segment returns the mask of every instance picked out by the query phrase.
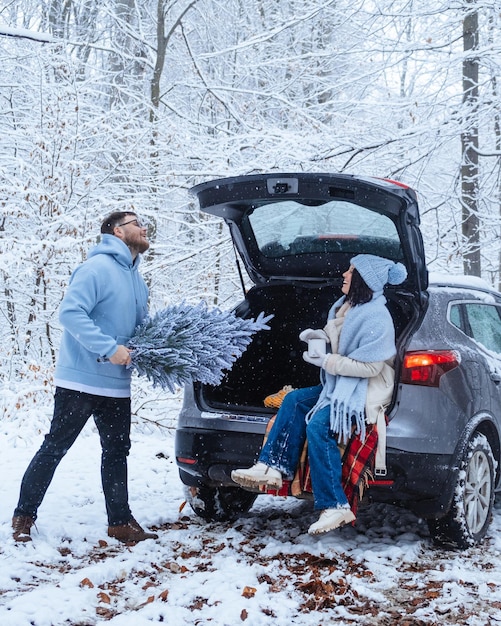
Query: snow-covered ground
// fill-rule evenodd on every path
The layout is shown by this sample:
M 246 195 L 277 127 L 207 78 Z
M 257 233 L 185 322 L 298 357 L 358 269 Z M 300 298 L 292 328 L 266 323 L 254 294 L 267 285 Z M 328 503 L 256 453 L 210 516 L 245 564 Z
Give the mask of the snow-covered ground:
M 497 509 L 485 544 L 462 553 L 435 549 L 429 541 L 426 523 L 405 511 L 379 505 L 363 506 L 355 527 L 347 527 L 319 537 L 309 537 L 306 530 L 316 517 L 309 502 L 261 495 L 249 513 L 232 525 L 207 524 L 195 516 L 189 506 L 183 507 L 184 498 L 173 455 L 174 431 L 140 421 L 134 426 L 130 468 L 130 501 L 137 520 L 144 525 L 158 530 L 159 540 L 126 547 L 106 536 L 106 520 L 99 476 L 99 443 L 93 424 L 89 424 L 61 464 L 40 510 L 32 543 L 16 546 L 11 538 L 10 519 L 17 499 L 20 480 L 28 462 L 40 443 L 50 416 L 50 406 L 33 417 L 34 411 L 0 423 L 1 480 L 0 485 L 0 626 L 88 626 L 105 622 L 117 626 L 135 626 L 163 622 L 173 626 L 300 625 L 355 624 L 452 624 L 485 625 L 501 622 L 501 507 Z M 165 422 L 174 424 L 179 401 L 172 401 Z

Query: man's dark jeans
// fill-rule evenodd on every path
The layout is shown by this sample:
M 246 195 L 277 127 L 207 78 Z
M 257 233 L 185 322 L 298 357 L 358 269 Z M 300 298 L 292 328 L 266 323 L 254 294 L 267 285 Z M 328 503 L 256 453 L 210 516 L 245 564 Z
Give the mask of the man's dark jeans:
M 38 509 L 44 497 L 59 463 L 75 441 L 92 414 L 100 436 L 102 451 L 101 474 L 109 525 L 118 525 L 127 523 L 132 517 L 128 502 L 127 471 L 127 458 L 130 448 L 130 427 L 131 421 L 130 398 L 113 398 L 88 394 L 57 387 L 55 395 L 54 413 L 49 433 L 45 437 L 43 444 L 33 458 L 24 475 L 21 485 L 19 501 L 14 515 L 30 516 L 36 519 Z

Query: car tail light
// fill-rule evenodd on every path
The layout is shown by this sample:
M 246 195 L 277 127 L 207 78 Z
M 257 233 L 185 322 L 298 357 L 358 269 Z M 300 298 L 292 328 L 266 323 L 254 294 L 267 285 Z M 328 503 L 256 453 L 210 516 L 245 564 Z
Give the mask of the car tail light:
M 176 457 L 177 462 L 181 464 L 193 465 L 197 463 L 197 460 L 193 458 L 189 457 Z
M 401 378 L 402 383 L 438 387 L 441 376 L 451 370 L 459 366 L 460 362 L 460 357 L 459 353 L 453 350 L 446 350 L 440 351 L 429 351 L 409 352 L 404 356 Z

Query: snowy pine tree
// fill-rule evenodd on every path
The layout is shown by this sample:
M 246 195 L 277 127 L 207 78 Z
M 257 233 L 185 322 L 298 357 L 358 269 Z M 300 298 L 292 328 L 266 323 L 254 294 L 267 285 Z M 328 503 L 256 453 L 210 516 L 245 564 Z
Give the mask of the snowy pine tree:
M 251 342 L 253 334 L 261 330 L 270 330 L 267 324 L 273 316 L 266 316 L 262 313 L 255 319 L 243 319 L 230 312 L 224 312 L 216 308 L 210 309 L 202 302 L 194 306 L 184 303 L 173 305 L 159 311 L 137 328 L 135 334 L 128 344 L 131 351 L 131 366 L 141 376 L 146 376 L 154 385 L 174 391 L 176 386 L 182 386 L 190 382 L 198 382 L 215 385 L 221 381 L 225 370 L 229 370 Z

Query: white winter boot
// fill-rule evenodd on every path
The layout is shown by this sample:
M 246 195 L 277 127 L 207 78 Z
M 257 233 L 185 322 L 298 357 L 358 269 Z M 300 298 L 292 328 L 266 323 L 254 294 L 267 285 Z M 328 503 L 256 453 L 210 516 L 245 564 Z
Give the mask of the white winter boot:
M 264 486 L 274 489 L 280 489 L 282 485 L 282 477 L 281 472 L 268 466 L 261 462 L 259 462 L 248 469 L 236 469 L 231 472 L 231 477 L 234 482 L 244 487 L 253 488 L 258 488 Z
M 328 532 L 346 524 L 353 522 L 356 518 L 350 508 L 346 508 L 332 508 L 326 509 L 322 512 L 318 521 L 310 526 L 308 533 L 314 535 Z

